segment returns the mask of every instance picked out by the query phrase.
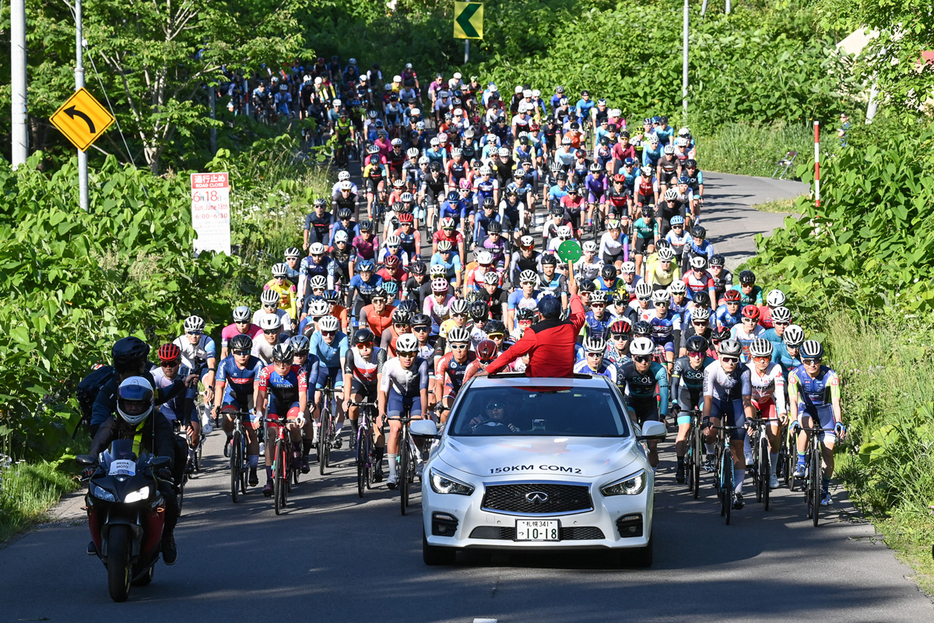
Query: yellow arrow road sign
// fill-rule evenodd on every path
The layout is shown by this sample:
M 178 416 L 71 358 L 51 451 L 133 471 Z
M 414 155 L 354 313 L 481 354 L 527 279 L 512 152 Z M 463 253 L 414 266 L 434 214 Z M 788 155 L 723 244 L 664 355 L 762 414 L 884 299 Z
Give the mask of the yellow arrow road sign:
M 482 2 L 460 2 L 456 1 L 454 15 L 454 38 L 467 39 L 483 39 L 483 22 L 484 6 Z
M 114 117 L 83 87 L 78 89 L 50 118 L 51 122 L 81 151 L 86 151 L 89 146 L 114 123 Z

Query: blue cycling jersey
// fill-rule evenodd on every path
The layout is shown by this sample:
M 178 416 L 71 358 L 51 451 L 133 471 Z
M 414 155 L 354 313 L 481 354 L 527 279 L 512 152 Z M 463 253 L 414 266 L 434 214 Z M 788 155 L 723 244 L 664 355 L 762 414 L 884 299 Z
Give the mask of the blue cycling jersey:
M 237 364 L 233 354 L 222 360 L 218 367 L 216 378 L 216 383 L 225 383 L 225 395 L 253 396 L 254 390 L 254 384 L 263 368 L 262 361 L 253 355 L 249 356 L 245 367 L 241 369 Z
M 340 367 L 346 353 L 349 347 L 348 338 L 343 332 L 338 330 L 331 344 L 326 343 L 320 332 L 315 332 L 312 336 L 310 340 L 309 356 L 315 356 L 319 361 L 319 366 L 323 365 L 331 368 Z
M 742 314 L 741 316 L 740 306 L 738 306 L 735 314 L 730 314 L 727 305 L 725 304 L 719 306 L 716 312 L 716 319 L 718 326 L 730 329 L 734 326 L 741 323 Z

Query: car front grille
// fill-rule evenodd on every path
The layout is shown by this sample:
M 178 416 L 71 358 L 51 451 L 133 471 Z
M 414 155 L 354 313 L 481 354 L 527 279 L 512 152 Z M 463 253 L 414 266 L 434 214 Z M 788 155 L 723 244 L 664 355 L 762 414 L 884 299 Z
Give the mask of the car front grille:
M 473 529 L 469 538 L 479 539 L 496 540 L 515 540 L 516 536 L 516 531 L 514 527 L 482 526 Z M 569 527 L 560 529 L 560 540 L 601 540 L 605 538 L 602 530 L 597 527 Z
M 486 488 L 482 504 L 483 511 L 525 514 L 550 514 L 592 511 L 593 505 L 588 487 L 579 485 L 521 483 L 522 484 L 493 485 Z

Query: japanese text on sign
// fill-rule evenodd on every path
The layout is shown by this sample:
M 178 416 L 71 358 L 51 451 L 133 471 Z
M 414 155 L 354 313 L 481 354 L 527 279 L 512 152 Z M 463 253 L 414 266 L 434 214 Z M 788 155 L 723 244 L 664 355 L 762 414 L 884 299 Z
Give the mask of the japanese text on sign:
M 196 254 L 206 250 L 230 254 L 230 247 L 229 178 L 227 173 L 200 173 L 191 175 L 192 220 L 197 236 L 194 242 L 194 250 Z

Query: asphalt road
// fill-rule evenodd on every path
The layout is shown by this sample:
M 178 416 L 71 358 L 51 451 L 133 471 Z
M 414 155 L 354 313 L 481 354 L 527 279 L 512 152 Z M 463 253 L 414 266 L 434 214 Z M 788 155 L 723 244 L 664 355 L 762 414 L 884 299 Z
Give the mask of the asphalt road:
M 54 520 L 0 549 L 0 621 L 38 620 L 99 623 L 119 615 L 136 623 L 180 621 L 282 620 L 412 622 L 472 622 L 476 617 L 510 622 L 701 621 L 746 621 L 897 622 L 934 621 L 932 602 L 906 577 L 911 570 L 900 563 L 849 503 L 843 490 L 835 490 L 833 511 L 824 511 L 820 528 L 811 527 L 801 493 L 776 490 L 768 513 L 752 500 L 724 526 L 708 476 L 696 502 L 674 479 L 673 441 L 663 443 L 655 520 L 655 564 L 648 570 L 616 569 L 607 557 L 592 553 L 549 555 L 472 554 L 461 557 L 455 567 L 431 568 L 422 565 L 420 502 L 416 492 L 411 515 L 400 517 L 397 494 L 380 485 L 359 500 L 347 449 L 336 452 L 337 465 L 325 478 L 313 473 L 302 478 L 284 515 L 276 517 L 270 501 L 253 489 L 239 505 L 231 503 L 219 432 L 208 437 L 205 472 L 188 483 L 184 514 L 177 529 L 180 561 L 171 569 L 159 562 L 152 585 L 134 588 L 126 604 L 114 604 L 107 595 L 105 570 L 99 560 L 84 553 L 89 534 L 82 520 L 81 496 L 71 496 L 54 511 Z M 752 234 L 780 225 L 782 216 L 744 210 L 742 206 L 801 192 L 800 185 L 710 174 L 708 212 L 704 220 L 718 249 L 732 259 L 752 253 Z

